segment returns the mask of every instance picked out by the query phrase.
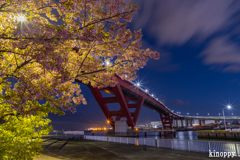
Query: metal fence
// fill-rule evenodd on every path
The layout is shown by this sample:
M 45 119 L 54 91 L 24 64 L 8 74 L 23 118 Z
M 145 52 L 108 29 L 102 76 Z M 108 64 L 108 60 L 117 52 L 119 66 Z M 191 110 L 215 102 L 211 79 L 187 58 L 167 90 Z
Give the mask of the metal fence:
M 109 142 L 122 143 L 126 144 L 143 145 L 155 147 L 160 148 L 166 148 L 179 150 L 192 151 L 199 152 L 203 152 L 207 153 L 210 149 L 213 152 L 234 152 L 235 156 L 239 156 L 240 158 L 240 142 L 235 142 L 215 141 L 209 141 L 191 140 L 187 140 L 167 139 L 163 139 L 143 138 L 138 138 L 118 137 L 98 136 L 94 136 L 84 135 L 84 139 L 91 140 L 95 140 Z
M 84 131 L 63 131 L 63 134 L 67 134 L 80 135 L 84 135 Z

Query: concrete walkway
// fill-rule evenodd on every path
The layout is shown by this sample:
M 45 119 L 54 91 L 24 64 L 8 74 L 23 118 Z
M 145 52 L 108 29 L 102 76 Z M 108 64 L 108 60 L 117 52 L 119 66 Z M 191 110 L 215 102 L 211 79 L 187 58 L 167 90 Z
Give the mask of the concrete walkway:
M 34 160 L 46 160 L 50 159 L 55 160 L 61 159 L 68 160 L 159 160 L 206 160 L 217 159 L 221 160 L 224 158 L 209 158 L 209 154 L 207 153 L 192 152 L 175 150 L 169 149 L 149 147 L 144 148 L 143 146 L 139 146 L 123 144 L 107 142 L 93 141 L 82 140 L 80 141 L 68 141 L 67 145 L 60 151 L 58 150 L 65 141 L 59 141 L 48 147 L 47 150 L 44 150 L 39 158 L 35 158 Z M 43 147 L 47 145 L 53 141 L 44 142 Z M 240 159 L 240 157 L 236 157 L 230 159 Z

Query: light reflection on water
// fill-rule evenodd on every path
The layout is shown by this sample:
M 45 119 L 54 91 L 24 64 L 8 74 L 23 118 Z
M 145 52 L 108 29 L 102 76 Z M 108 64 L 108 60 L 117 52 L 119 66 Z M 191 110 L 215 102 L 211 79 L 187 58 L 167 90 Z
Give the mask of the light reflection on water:
M 197 134 L 196 131 L 177 131 L 176 134 L 175 138 L 173 135 L 174 134 L 168 133 L 169 134 L 165 133 L 165 135 L 162 131 L 161 138 L 158 132 L 148 132 L 147 134 L 147 138 L 154 138 L 158 139 L 156 138 L 171 139 L 187 140 L 198 140 Z M 139 137 L 145 137 L 145 133 L 141 132 L 139 133 Z

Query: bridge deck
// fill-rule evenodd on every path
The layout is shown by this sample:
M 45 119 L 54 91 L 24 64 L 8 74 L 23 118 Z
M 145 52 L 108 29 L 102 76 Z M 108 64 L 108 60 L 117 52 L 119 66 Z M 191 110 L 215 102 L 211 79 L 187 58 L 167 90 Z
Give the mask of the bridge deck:
M 182 118 L 182 116 L 172 112 L 172 111 L 161 102 L 139 87 L 135 86 L 132 82 L 120 79 L 121 78 L 117 77 L 118 81 L 119 86 L 120 85 L 124 95 L 125 96 L 131 99 L 132 102 L 137 102 L 140 96 L 143 97 L 144 97 L 144 101 L 143 106 L 148 108 L 156 112 L 161 113 L 165 115 L 168 113 L 175 118 Z M 105 92 L 114 95 L 113 89 L 109 87 L 101 89 Z

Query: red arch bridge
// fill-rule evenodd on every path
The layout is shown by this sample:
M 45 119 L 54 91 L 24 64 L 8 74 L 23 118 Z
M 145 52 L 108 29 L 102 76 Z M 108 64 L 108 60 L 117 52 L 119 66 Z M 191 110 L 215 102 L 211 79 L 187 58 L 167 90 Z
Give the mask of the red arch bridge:
M 113 128 L 115 127 L 115 121 L 121 120 L 122 117 L 126 117 L 129 128 L 130 127 L 134 128 L 137 122 L 142 106 L 146 107 L 150 109 L 159 113 L 162 123 L 164 129 L 173 128 L 172 123 L 173 125 L 173 119 L 182 119 L 183 117 L 179 115 L 174 113 L 162 103 L 156 99 L 139 87 L 136 87 L 135 84 L 129 81 L 123 80 L 120 77 L 116 76 L 118 82 L 116 86 L 115 87 L 111 87 L 103 88 L 101 90 L 107 93 L 114 95 L 114 97 L 103 97 L 99 89 L 95 88 L 90 85 L 88 85 L 91 91 L 102 110 L 104 114 Z M 116 111 L 109 111 L 107 104 L 109 103 L 119 103 L 120 105 L 120 109 Z M 135 108 L 135 112 L 130 112 L 129 108 Z M 130 101 L 135 103 L 133 104 L 129 104 Z M 80 82 L 81 83 L 82 82 L 76 79 L 76 82 Z

